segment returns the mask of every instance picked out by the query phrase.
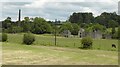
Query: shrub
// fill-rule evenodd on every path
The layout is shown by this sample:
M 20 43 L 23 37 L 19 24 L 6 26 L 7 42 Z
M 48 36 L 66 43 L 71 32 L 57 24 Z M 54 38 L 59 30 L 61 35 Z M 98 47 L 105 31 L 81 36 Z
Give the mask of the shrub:
M 32 43 L 36 40 L 35 39 L 34 35 L 30 33 L 26 33 L 25 35 L 24 33 L 23 42 L 24 44 L 29 45 L 34 44 Z
M 7 40 L 8 37 L 6 33 L 2 33 L 2 42 L 8 41 Z
M 81 40 L 82 48 L 90 48 L 88 49 L 92 48 L 92 45 L 93 41 L 91 37 L 85 37 Z
M 119 41 L 120 39 L 120 25 L 118 28 L 118 35 L 117 33 L 118 36 Z

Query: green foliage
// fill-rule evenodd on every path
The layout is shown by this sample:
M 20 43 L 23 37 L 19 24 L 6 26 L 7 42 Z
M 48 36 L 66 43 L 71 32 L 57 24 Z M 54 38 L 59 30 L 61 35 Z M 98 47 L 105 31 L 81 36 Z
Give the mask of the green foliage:
M 116 37 L 116 31 L 114 26 L 112 29 L 111 35 L 112 33 L 112 39 L 115 39 Z
M 7 41 L 8 37 L 6 33 L 2 33 L 2 42 L 3 42 Z
M 12 22 L 10 17 L 7 17 L 2 23 L 2 27 L 5 29 L 7 29 L 11 27 Z
M 9 34 L 10 33 L 18 33 L 22 32 L 22 27 L 18 26 L 14 26 L 8 29 Z
M 110 13 L 104 12 L 99 16 L 95 17 L 95 21 L 94 19 L 95 23 L 98 23 L 107 27 L 107 28 L 110 27 L 114 26 L 118 26 L 117 23 L 118 25 L 118 20 L 117 19 L 118 15 L 114 12 L 115 13 Z
M 42 18 L 40 18 L 36 17 L 33 22 L 34 22 L 33 34 L 34 33 L 38 34 L 51 33 L 52 29 L 51 25 L 48 23 Z
M 72 29 L 71 33 L 74 35 L 77 35 L 80 28 L 78 25 L 79 24 L 73 23 L 72 25 Z
M 22 22 L 15 21 L 17 22 L 12 22 L 10 17 L 9 17 L 2 22 L 3 30 L 4 32 L 13 33 L 26 32 L 31 32 L 37 34 L 50 33 L 51 33 L 53 29 L 52 28 L 50 24 L 46 22 L 46 20 L 42 18 L 38 17 L 37 17 L 30 19 L 29 17 L 25 17 L 24 20 L 20 21 Z
M 85 23 L 89 23 L 93 22 L 93 20 L 94 18 L 92 13 L 86 13 L 88 12 L 84 13 L 75 13 L 75 12 L 70 16 L 69 21 L 72 23 L 79 23 L 77 24 Z
M 62 23 L 64 24 L 60 26 L 60 32 L 63 32 L 65 30 L 69 30 L 70 31 L 72 35 L 77 35 L 80 28 L 78 25 L 79 24 L 74 23 L 66 22 L 64 23 Z
M 30 21 L 29 17 L 24 17 L 24 21 L 26 22 L 30 22 Z
M 117 22 L 114 20 L 110 20 L 108 21 L 108 25 L 109 29 L 110 27 L 114 28 L 112 27 L 117 27 L 118 26 L 118 22 Z
M 118 38 L 120 41 L 120 25 L 118 28 Z
M 81 41 L 82 47 L 83 48 L 90 48 L 88 49 L 92 48 L 93 41 L 91 37 L 84 37 L 84 39 L 83 37 Z
M 68 22 L 66 22 L 62 24 L 60 28 L 60 30 L 61 32 L 65 30 L 69 30 L 72 31 L 72 23 Z
M 79 26 L 82 28 L 86 29 L 86 31 L 88 31 L 99 30 L 103 32 L 107 32 L 105 31 L 107 27 L 108 28 L 118 27 L 120 23 L 120 16 L 115 13 L 116 12 L 112 13 L 103 12 L 100 16 L 94 17 L 92 13 L 76 13 L 74 12 L 65 23 L 62 23 L 62 25 L 60 24 L 59 23 L 56 28 L 54 25 L 55 25 L 53 21 L 49 21 L 47 22 L 44 18 L 38 17 L 33 18 L 25 17 L 24 20 L 20 21 L 13 22 L 11 19 L 11 17 L 7 17 L 3 22 L 2 20 L 2 24 L 3 32 L 14 33 L 27 32 L 31 31 L 30 32 L 37 34 L 53 33 L 54 33 L 54 29 L 57 28 L 57 31 L 58 33 L 64 31 L 64 30 L 68 30 L 72 33 L 70 34 L 76 35 L 78 34 Z M 59 20 L 58 24 L 59 22 L 60 22 Z
M 24 44 L 29 45 L 33 44 L 33 43 L 35 40 L 35 36 L 34 35 L 30 33 L 26 33 L 25 35 L 24 33 L 23 42 Z
M 116 33 L 112 35 L 113 40 L 114 39 L 118 39 L 118 32 L 116 32 Z
M 117 21 L 120 26 L 120 15 L 117 16 Z
M 33 24 L 30 20 L 29 17 L 25 17 L 23 21 L 21 22 L 23 30 L 23 32 L 27 32 L 31 31 Z
M 104 26 L 97 23 L 90 23 L 92 24 L 87 24 L 87 27 L 85 27 L 85 31 L 88 32 L 92 32 L 90 31 L 96 30 L 97 31 L 98 30 L 102 32 L 106 31 L 105 30 L 105 27 Z
M 112 29 L 112 32 L 110 33 L 115 34 L 116 31 L 114 26 Z
M 97 30 L 104 31 L 105 27 L 104 29 L 104 26 L 97 23 L 98 24 L 94 24 L 92 28 L 93 30 Z

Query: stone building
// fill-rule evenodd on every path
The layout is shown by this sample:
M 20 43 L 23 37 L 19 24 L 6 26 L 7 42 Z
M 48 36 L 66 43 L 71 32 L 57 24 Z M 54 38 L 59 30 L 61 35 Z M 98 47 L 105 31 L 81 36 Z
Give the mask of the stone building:
M 95 39 L 101 39 L 102 37 L 102 32 L 98 30 L 96 31 L 97 30 L 90 32 L 90 36 Z
M 89 32 L 85 32 L 85 31 L 82 27 L 78 32 L 78 37 L 82 38 L 88 36 L 89 36 L 95 39 L 101 39 L 102 37 L 102 32 L 98 30 L 96 31 L 92 30 L 94 31 Z
M 83 28 L 79 28 L 81 29 L 78 31 L 78 37 L 82 38 L 85 37 L 85 30 Z
M 66 37 L 70 37 L 71 36 L 71 32 L 69 30 L 65 30 L 62 32 L 62 36 Z

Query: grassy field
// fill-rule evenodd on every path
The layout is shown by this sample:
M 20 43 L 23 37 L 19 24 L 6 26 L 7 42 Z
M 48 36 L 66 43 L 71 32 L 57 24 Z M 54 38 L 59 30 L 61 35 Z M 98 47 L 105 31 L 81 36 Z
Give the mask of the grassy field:
M 100 39 L 97 39 L 93 40 L 93 49 L 97 49 L 98 51 L 98 49 L 103 50 L 119 50 L 116 48 L 117 49 L 112 48 L 111 44 L 112 46 L 112 44 L 116 44 L 117 48 L 118 46 L 118 40 L 112 40 Z M 77 48 L 81 47 L 81 39 L 79 38 L 71 38 L 57 37 L 57 46 L 62 47 Z M 39 45 L 50 46 L 54 46 L 54 36 L 42 35 L 35 35 L 36 39 L 36 42 L 35 40 L 34 45 Z M 23 34 L 9 34 L 8 38 L 8 42 L 11 43 L 15 43 L 22 44 Z
M 22 34 L 9 34 L 8 37 L 8 42 L 6 42 L 2 43 L 3 49 L 3 64 L 22 64 L 27 65 L 25 64 L 30 64 L 49 65 L 49 64 L 52 65 L 75 65 L 73 64 L 78 65 L 117 65 L 118 63 L 118 52 L 116 51 L 110 51 L 113 50 L 111 47 L 111 44 L 114 43 L 117 45 L 117 40 L 94 40 L 93 48 L 97 50 L 84 50 L 77 48 L 80 47 L 80 40 L 82 39 L 76 38 L 68 38 L 58 37 L 57 40 L 57 46 L 58 47 L 54 46 L 54 40 L 53 36 L 39 35 L 34 35 L 36 36 L 36 40 L 34 44 L 29 46 L 22 44 Z M 102 50 L 98 50 L 99 46 Z M 117 49 L 113 49 L 115 50 L 117 50 Z M 45 45 L 47 46 L 42 46 Z
M 67 65 L 75 64 L 79 65 L 77 64 L 84 65 L 97 65 L 95 64 L 104 65 L 117 65 L 118 63 L 118 53 L 115 51 L 111 51 L 95 50 L 84 50 L 73 48 L 75 49 L 67 48 L 57 47 L 51 46 L 47 47 L 49 46 L 40 46 L 34 45 L 30 46 L 18 44 L 12 43 L 3 43 L 3 64 L 25 64 L 23 65 L 30 64 L 36 64 L 43 65 L 41 64 L 48 65 L 62 65 L 60 64 Z

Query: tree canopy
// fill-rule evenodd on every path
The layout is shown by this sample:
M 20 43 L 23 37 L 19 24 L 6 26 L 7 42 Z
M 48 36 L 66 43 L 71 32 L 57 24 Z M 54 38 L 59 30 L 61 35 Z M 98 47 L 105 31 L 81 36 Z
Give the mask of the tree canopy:
M 93 16 L 93 13 L 84 12 L 86 13 L 78 12 L 79 13 L 75 12 L 71 15 L 70 15 L 68 20 L 62 22 L 60 21 L 57 22 L 57 24 L 53 21 L 46 21 L 44 18 L 40 17 L 34 17 L 36 18 L 23 17 L 25 18 L 21 21 L 12 21 L 11 17 L 7 17 L 6 19 L 2 21 L 2 26 L 3 32 L 12 33 L 28 32 L 34 33 L 37 34 L 54 33 L 56 28 L 57 33 L 60 33 L 65 30 L 69 30 L 70 31 L 72 35 L 77 35 L 79 30 L 80 30 L 80 28 L 86 29 L 85 30 L 86 32 L 90 32 L 96 30 L 96 31 L 98 30 L 104 33 L 111 34 L 116 37 L 117 32 L 120 33 L 114 29 L 120 25 L 120 16 L 115 13 L 116 12 L 110 13 L 104 12 L 100 15 L 96 17 Z M 106 29 L 110 29 L 110 33 L 108 30 Z

